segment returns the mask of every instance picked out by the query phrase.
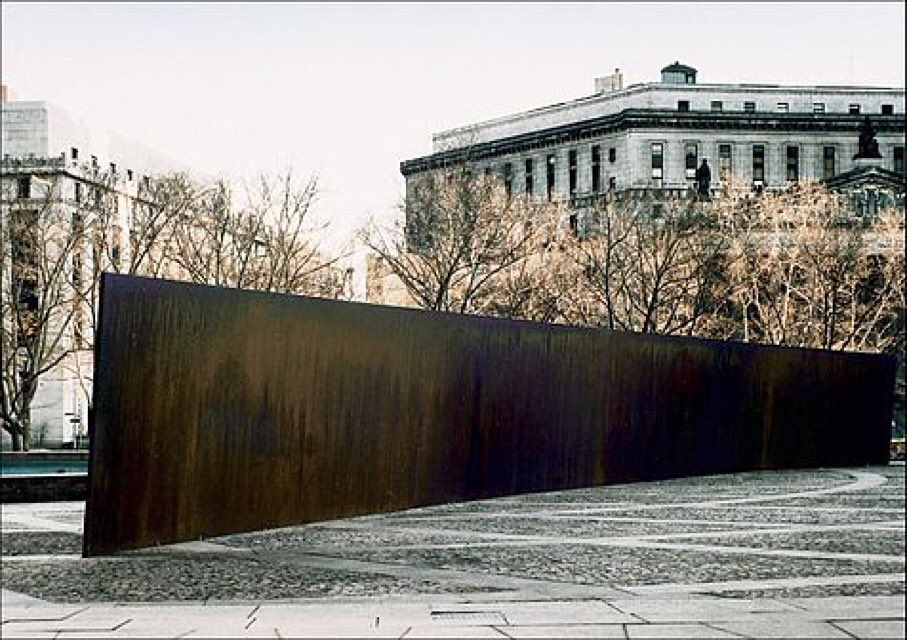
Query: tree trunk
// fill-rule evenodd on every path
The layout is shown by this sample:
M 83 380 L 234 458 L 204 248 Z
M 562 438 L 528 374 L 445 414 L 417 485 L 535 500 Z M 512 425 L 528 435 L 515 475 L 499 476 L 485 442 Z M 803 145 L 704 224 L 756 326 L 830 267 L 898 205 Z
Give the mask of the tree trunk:
M 24 414 L 21 420 L 21 451 L 29 451 L 30 449 L 31 432 L 30 409 Z
M 18 431 L 14 431 L 10 433 L 12 444 L 12 450 L 16 452 L 22 451 L 22 439 L 21 435 Z

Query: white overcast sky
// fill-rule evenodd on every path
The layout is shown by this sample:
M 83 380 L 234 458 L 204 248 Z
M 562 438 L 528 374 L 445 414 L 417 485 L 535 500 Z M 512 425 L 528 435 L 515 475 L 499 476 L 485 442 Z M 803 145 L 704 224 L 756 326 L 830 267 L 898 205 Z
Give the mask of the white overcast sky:
M 403 191 L 399 161 L 430 153 L 432 132 L 591 94 L 594 78 L 620 67 L 626 84 L 657 81 L 661 67 L 677 59 L 698 69 L 700 82 L 905 86 L 905 3 L 652 3 L 344 4 L 22 3 L 2 2 L 2 78 L 22 99 L 49 100 L 84 118 L 142 142 L 210 175 L 243 176 L 292 166 L 304 175 L 317 170 L 321 180 L 320 215 L 333 221 L 335 240 L 349 233 L 369 215 L 390 216 Z

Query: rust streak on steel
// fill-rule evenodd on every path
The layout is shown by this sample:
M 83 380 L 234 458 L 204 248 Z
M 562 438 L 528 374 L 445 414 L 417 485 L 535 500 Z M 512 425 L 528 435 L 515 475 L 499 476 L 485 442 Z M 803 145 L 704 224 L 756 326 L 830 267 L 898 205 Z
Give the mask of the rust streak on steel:
M 887 463 L 895 365 L 892 357 L 644 335 L 430 312 L 183 284 L 137 277 L 105 275 L 97 353 L 84 555 L 90 556 L 204 537 L 440 503 L 641 480 L 761 469 Z

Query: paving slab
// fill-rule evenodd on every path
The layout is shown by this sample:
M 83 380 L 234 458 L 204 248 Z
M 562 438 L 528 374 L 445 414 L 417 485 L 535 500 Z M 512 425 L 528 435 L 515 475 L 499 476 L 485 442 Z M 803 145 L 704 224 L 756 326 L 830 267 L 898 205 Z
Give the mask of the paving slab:
M 11 623 L 61 621 L 73 616 L 89 608 L 84 605 L 63 605 L 44 602 L 36 603 L 14 604 L 7 605 L 4 601 L 2 615 L 2 623 L 6 625 Z
M 639 618 L 629 613 L 624 612 L 608 603 L 601 601 L 584 602 L 510 603 L 500 606 L 507 620 L 512 625 L 547 624 L 617 624 L 638 622 Z
M 648 638 L 739 638 L 740 635 L 703 624 L 649 624 L 645 625 L 626 625 L 626 637 L 632 640 Z
M 780 619 L 755 619 L 737 622 L 716 622 L 711 624 L 716 628 L 734 633 L 744 637 L 763 638 L 793 638 L 802 639 L 813 638 L 817 639 L 838 638 L 852 638 L 852 636 L 833 625 L 827 622 L 807 621 L 788 618 Z
M 842 596 L 811 598 L 793 598 L 783 600 L 813 617 L 829 620 L 850 618 L 867 620 L 879 618 L 883 619 L 896 617 L 905 618 L 905 602 L 903 596 L 893 595 L 889 596 Z
M 428 625 L 426 626 L 415 626 L 410 628 L 400 637 L 409 639 L 410 638 L 504 638 L 509 637 L 506 632 L 492 626 L 458 626 L 454 627 L 435 625 Z
M 622 624 L 561 624 L 559 625 L 511 625 L 500 629 L 509 636 L 513 638 L 616 638 L 625 639 L 626 635 Z
M 850 620 L 846 621 L 837 621 L 833 625 L 858 638 L 877 639 L 905 638 L 905 624 L 904 620 Z
M 779 613 L 786 614 L 795 614 L 800 612 L 794 607 L 786 603 L 772 600 L 747 600 L 711 599 L 698 598 L 696 599 L 623 599 L 611 601 L 611 605 L 624 612 L 634 616 L 640 621 L 654 623 L 715 622 L 723 621 L 750 620 L 756 615 Z

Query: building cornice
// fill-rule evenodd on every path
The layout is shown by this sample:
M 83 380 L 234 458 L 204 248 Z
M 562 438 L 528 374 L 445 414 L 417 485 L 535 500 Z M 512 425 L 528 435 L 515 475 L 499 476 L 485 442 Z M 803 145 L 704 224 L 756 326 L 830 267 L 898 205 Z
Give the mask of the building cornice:
M 729 131 L 742 132 L 836 132 L 849 133 L 858 131 L 867 114 L 762 113 L 732 112 L 679 112 L 675 110 L 647 109 L 628 109 L 615 114 L 557 126 L 433 154 L 401 162 L 400 171 L 405 176 L 434 169 L 530 151 L 602 136 L 622 131 L 656 129 Z M 879 133 L 903 133 L 907 124 L 904 114 L 870 116 L 873 125 Z
M 600 105 L 604 108 L 609 103 L 632 97 L 639 97 L 645 94 L 662 92 L 671 94 L 684 93 L 692 95 L 720 93 L 725 94 L 738 94 L 742 97 L 757 97 L 763 94 L 774 96 L 779 94 L 817 99 L 838 96 L 856 97 L 863 95 L 889 96 L 895 99 L 904 99 L 905 88 L 887 87 L 831 85 L 783 85 L 762 83 L 752 84 L 711 84 L 707 83 L 681 84 L 654 82 L 633 84 L 621 89 L 606 93 L 597 93 L 516 113 L 501 116 L 435 133 L 432 138 L 437 142 L 497 126 L 512 124 L 534 117 L 552 115 L 589 105 Z

